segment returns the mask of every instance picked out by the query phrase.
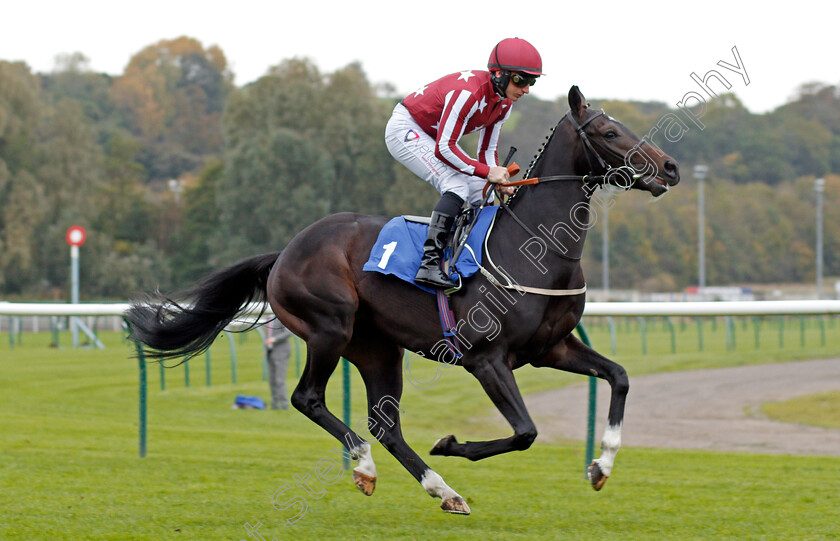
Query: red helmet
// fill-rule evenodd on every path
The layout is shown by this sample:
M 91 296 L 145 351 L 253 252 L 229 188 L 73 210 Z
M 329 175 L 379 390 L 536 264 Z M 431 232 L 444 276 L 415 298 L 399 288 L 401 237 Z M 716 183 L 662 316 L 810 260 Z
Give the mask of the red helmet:
M 497 69 L 510 71 L 521 72 L 536 76 L 543 75 L 541 57 L 536 48 L 524 39 L 516 38 L 507 38 L 498 43 L 494 48 L 488 61 L 488 69 L 492 70 Z

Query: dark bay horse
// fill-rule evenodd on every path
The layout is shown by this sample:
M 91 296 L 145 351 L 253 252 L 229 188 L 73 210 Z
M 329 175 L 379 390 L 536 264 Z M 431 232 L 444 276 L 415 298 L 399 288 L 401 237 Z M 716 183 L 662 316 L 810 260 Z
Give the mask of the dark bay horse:
M 458 324 L 461 357 L 456 359 L 444 342 L 435 297 L 392 276 L 361 270 L 388 218 L 347 213 L 331 215 L 302 230 L 283 251 L 249 258 L 215 273 L 178 298 L 185 302 L 162 299 L 133 303 L 127 315 L 135 339 L 155 349 L 159 358 L 178 358 L 205 350 L 226 325 L 252 301 L 265 299 L 281 322 L 307 343 L 307 362 L 291 401 L 295 407 L 345 445 L 359 464 L 354 470 L 354 482 L 366 494 L 372 494 L 377 476 L 369 444 L 327 409 L 324 390 L 342 355 L 360 371 L 367 391 L 371 429 L 383 445 L 449 513 L 470 513 L 467 503 L 407 445 L 401 433 L 399 401 L 402 393 L 402 363 L 404 348 L 434 359 L 461 365 L 475 377 L 514 430 L 512 436 L 483 442 L 459 442 L 451 435 L 436 442 L 431 454 L 480 459 L 529 447 L 538 435 L 513 376 L 513 370 L 528 364 L 603 378 L 611 385 L 611 399 L 601 456 L 588 468 L 592 486 L 598 491 L 610 474 L 619 445 L 628 380 L 625 369 L 586 346 L 572 334 L 583 313 L 585 283 L 580 261 L 586 235 L 596 216 L 590 200 L 598 185 L 609 183 L 661 195 L 680 180 L 677 162 L 638 137 L 612 117 L 590 108 L 576 86 L 569 93 L 570 111 L 559 123 L 529 172 L 541 182 L 520 188 L 509 204 L 511 213 L 500 210 L 483 250 L 486 272 L 466 279 L 463 289 L 449 299 Z

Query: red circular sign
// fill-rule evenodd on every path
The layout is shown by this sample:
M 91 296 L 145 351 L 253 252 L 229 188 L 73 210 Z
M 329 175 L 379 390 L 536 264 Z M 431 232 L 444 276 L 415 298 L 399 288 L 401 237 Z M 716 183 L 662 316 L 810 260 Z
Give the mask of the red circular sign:
M 84 228 L 80 226 L 75 225 L 70 227 L 67 231 L 66 236 L 66 240 L 69 245 L 74 246 L 82 246 L 86 240 L 86 232 Z

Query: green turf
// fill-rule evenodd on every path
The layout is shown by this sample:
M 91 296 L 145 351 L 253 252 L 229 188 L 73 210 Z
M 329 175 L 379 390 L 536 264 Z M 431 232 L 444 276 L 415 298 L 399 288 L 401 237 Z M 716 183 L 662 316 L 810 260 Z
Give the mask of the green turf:
M 452 432 L 462 439 L 494 438 L 508 435 L 506 428 L 485 421 L 493 407 L 476 382 L 460 368 L 441 368 L 436 384 L 422 389 L 407 383 L 402 401 L 404 436 L 426 461 L 468 500 L 474 514 L 468 517 L 447 515 L 379 444 L 373 448 L 380 480 L 370 499 L 356 490 L 348 474 L 329 486 L 316 479 L 316 467 L 327 467 L 338 443 L 296 411 L 249 411 L 229 409 L 237 392 L 268 397 L 267 386 L 261 379 L 259 340 L 253 334 L 243 343 L 236 337 L 238 384 L 232 385 L 229 343 L 221 338 L 211 350 L 212 387 L 205 386 L 204 356 L 191 361 L 189 389 L 185 385 L 183 367 L 166 370 L 166 390 L 161 390 L 159 368 L 149 365 L 149 414 L 148 457 L 138 458 L 137 361 L 129 358 L 132 348 L 115 334 L 103 334 L 108 350 L 49 348 L 50 335 L 25 335 L 14 348 L 0 335 L 0 539 L 204 539 L 249 540 L 243 524 L 261 522 L 265 539 L 466 539 L 678 539 L 695 538 L 772 539 L 831 538 L 840 534 L 835 514 L 840 502 L 840 458 L 759 455 L 624 448 L 619 453 L 611 480 L 596 494 L 583 479 L 583 444 L 535 444 L 530 450 L 473 463 L 462 459 L 427 456 L 434 439 Z M 753 352 L 740 340 L 735 351 L 714 351 L 711 326 L 706 331 L 706 351 L 700 355 L 685 328 L 684 350 L 675 355 L 653 349 L 670 335 L 655 325 L 648 329 L 648 354 L 632 348 L 632 328 L 621 334 L 616 356 L 632 374 L 799 358 L 798 327 L 791 329 L 785 349 Z M 517 376 L 525 393 L 582 381 L 582 377 L 526 368 Z M 362 423 L 366 416 L 361 382 L 353 371 L 351 420 Z M 287 522 L 298 507 L 277 510 L 271 496 L 286 485 L 290 488 L 276 497 L 279 506 L 295 497 L 306 501 L 308 509 L 294 525 Z M 837 332 L 829 333 L 825 349 L 809 328 L 815 343 L 807 357 L 838 355 Z M 334 377 L 328 392 L 329 407 L 340 415 L 341 378 Z M 417 362 L 412 371 L 417 381 L 432 381 L 438 365 Z M 599 350 L 609 354 L 609 335 L 593 324 L 590 333 Z M 294 483 L 308 474 L 312 495 Z M 288 374 L 294 381 L 295 361 Z
M 761 406 L 761 411 L 771 419 L 788 422 L 828 428 L 840 429 L 840 391 L 823 393 L 800 396 L 783 402 L 766 403 Z

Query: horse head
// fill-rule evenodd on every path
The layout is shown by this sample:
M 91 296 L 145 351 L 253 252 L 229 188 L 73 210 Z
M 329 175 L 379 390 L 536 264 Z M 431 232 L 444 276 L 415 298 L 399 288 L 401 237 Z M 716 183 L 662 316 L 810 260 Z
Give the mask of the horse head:
M 577 86 L 572 86 L 568 95 L 570 110 L 565 117 L 569 124 L 579 135 L 582 145 L 576 159 L 575 168 L 588 174 L 605 175 L 605 183 L 616 185 L 627 189 L 632 188 L 648 191 L 654 196 L 658 197 L 668 191 L 669 187 L 677 184 L 680 179 L 678 162 L 645 139 L 641 139 L 623 124 L 603 111 L 591 109 Z

